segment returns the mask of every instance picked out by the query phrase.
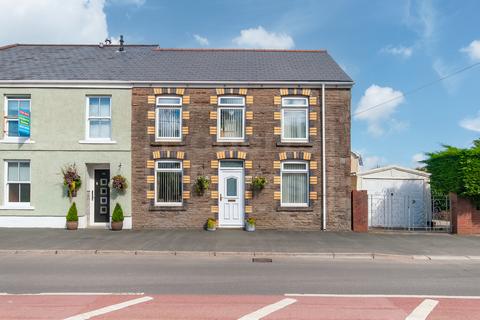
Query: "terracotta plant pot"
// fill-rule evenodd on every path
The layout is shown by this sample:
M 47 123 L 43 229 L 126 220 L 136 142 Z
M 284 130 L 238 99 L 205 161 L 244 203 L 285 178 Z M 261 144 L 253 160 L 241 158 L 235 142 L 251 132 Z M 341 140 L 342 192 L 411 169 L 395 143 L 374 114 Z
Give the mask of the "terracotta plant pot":
M 77 230 L 78 228 L 78 221 L 68 221 L 67 220 L 66 225 L 67 230 Z
M 117 222 L 111 222 L 111 230 L 116 231 L 122 230 L 123 228 L 123 221 L 119 221 Z

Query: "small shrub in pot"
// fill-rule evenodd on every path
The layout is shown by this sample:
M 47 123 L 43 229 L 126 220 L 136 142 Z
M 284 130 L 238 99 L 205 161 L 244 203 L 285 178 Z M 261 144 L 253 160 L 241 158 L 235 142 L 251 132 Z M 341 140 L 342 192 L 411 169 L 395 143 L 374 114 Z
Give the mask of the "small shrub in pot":
M 121 230 L 122 230 L 123 226 L 124 215 L 123 214 L 123 210 L 120 204 L 118 203 L 117 202 L 113 211 L 111 220 L 111 230 L 116 230 L 114 231 Z
M 67 230 L 77 230 L 78 228 L 78 214 L 75 201 L 73 202 L 67 213 L 66 218 L 66 224 Z

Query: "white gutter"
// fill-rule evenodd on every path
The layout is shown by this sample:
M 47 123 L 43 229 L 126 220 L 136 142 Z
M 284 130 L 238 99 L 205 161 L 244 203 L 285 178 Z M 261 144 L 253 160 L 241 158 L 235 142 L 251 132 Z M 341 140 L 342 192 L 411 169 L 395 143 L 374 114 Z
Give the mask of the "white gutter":
M 237 81 L 151 81 L 138 81 L 108 80 L 0 80 L 0 86 L 9 87 L 89 87 L 93 88 L 98 87 L 124 88 L 139 87 L 171 86 L 174 87 L 224 87 L 241 86 L 265 88 L 271 88 L 286 87 L 290 88 L 295 87 L 299 88 L 312 87 L 312 88 L 325 85 L 332 87 L 349 87 L 353 86 L 354 82 L 322 81 Z
M 321 136 L 322 142 L 322 229 L 326 231 L 327 208 L 327 199 L 326 195 L 327 187 L 326 183 L 327 179 L 326 174 L 326 147 L 325 138 L 326 134 L 325 125 L 325 84 L 322 84 L 322 113 L 321 122 L 322 132 Z

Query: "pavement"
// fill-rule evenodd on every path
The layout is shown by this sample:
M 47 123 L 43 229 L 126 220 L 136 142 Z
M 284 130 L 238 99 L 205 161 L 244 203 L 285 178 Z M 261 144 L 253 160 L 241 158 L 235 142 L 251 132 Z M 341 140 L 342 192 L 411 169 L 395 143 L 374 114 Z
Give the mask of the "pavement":
M 236 230 L 218 230 L 214 232 L 198 230 L 125 230 L 118 232 L 100 229 L 90 229 L 71 231 L 60 229 L 0 229 L 0 253 L 19 253 L 38 252 L 58 254 L 63 253 L 91 254 L 114 253 L 137 254 L 170 254 L 237 255 L 257 256 L 274 255 L 286 255 L 321 256 L 325 258 L 378 259 L 401 257 L 408 259 L 433 260 L 480 260 L 480 236 L 461 236 L 443 233 L 401 233 L 397 232 L 369 233 L 339 232 L 305 232 L 258 230 L 252 233 Z
M 478 319 L 480 312 L 480 297 L 396 296 L 362 296 L 318 295 L 248 296 L 174 295 L 96 294 L 68 294 L 64 295 L 54 294 L 46 295 L 8 295 L 0 296 L 0 319 L 55 319 L 78 320 L 94 318 L 99 319 L 237 319 L 241 320 L 276 319 L 298 319 L 302 320 L 319 319 L 334 319 L 338 320 L 361 319 L 419 320 L 450 319 Z

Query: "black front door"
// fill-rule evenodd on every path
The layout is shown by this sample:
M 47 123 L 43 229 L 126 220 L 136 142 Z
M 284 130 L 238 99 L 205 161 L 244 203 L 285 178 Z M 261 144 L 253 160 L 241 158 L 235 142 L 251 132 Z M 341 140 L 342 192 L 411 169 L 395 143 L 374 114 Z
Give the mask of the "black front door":
M 109 185 L 110 173 L 108 169 L 100 169 L 94 171 L 95 178 L 94 201 L 94 222 L 109 222 L 110 202 L 110 192 Z

